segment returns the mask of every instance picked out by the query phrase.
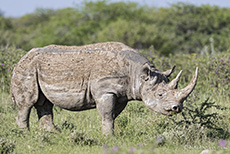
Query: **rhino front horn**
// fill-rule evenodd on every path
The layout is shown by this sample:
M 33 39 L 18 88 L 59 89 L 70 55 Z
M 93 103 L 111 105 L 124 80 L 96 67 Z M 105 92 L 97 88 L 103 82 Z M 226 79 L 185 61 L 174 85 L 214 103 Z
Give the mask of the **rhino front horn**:
M 195 88 L 197 80 L 198 74 L 198 67 L 196 67 L 195 75 L 193 77 L 190 83 L 184 88 L 180 90 L 179 91 L 179 95 L 181 101 L 182 99 L 182 101 L 186 99 L 193 90 Z

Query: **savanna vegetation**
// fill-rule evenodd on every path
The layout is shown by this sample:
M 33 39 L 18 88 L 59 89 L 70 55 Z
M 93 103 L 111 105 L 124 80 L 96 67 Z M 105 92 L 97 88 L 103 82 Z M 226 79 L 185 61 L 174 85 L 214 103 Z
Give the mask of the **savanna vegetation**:
M 230 149 L 230 34 L 230 8 L 222 8 L 206 5 L 201 6 L 179 3 L 166 8 L 157 8 L 146 6 L 141 6 L 135 3 L 110 3 L 106 1 L 86 2 L 82 5 L 58 10 L 38 9 L 33 13 L 19 18 L 7 18 L 2 15 L 0 17 L 0 121 L 0 153 L 7 153 L 122 153 L 192 153 L 199 153 L 204 150 L 208 149 L 213 152 L 224 153 L 229 153 Z M 182 113 L 169 117 L 152 112 L 144 106 L 142 102 L 134 101 L 129 104 L 116 120 L 115 125 L 115 135 L 111 137 L 102 137 L 100 118 L 96 110 L 90 110 L 79 112 L 69 112 L 54 106 L 54 122 L 58 128 L 58 132 L 48 132 L 39 129 L 37 115 L 33 108 L 30 118 L 30 132 L 18 129 L 15 120 L 17 109 L 11 102 L 9 92 L 11 73 L 14 64 L 29 50 L 34 47 L 41 47 L 49 44 L 80 45 L 105 41 L 120 41 L 138 50 L 145 56 L 160 70 L 166 70 L 176 65 L 176 72 L 171 79 L 182 69 L 184 70 L 180 81 L 179 88 L 186 86 L 192 77 L 197 66 L 199 67 L 199 76 L 197 85 L 194 91 L 184 103 L 184 109 Z

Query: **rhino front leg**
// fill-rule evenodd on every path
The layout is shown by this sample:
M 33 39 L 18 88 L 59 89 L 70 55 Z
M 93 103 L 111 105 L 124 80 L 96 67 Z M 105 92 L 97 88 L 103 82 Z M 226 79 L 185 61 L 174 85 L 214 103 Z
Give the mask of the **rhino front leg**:
M 39 127 L 48 131 L 50 131 L 54 129 L 55 129 L 55 127 L 53 123 L 53 113 L 52 108 L 53 110 L 53 105 L 50 101 L 46 99 L 43 104 L 39 103 L 35 104 L 35 108 L 36 108 L 39 120 Z
M 116 97 L 112 94 L 103 94 L 97 101 L 97 109 L 101 117 L 102 121 L 102 131 L 103 135 L 107 135 L 106 136 L 114 133 L 114 123 L 115 115 L 114 110 L 116 99 Z

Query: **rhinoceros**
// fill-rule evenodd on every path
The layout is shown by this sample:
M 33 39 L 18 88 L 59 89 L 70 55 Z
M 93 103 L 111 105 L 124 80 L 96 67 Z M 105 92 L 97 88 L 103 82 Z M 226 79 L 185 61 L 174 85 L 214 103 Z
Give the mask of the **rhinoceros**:
M 102 121 L 102 133 L 106 135 L 113 133 L 114 127 L 114 120 L 122 111 L 126 106 L 128 101 L 135 100 L 142 101 L 149 109 L 165 115 L 170 115 L 181 112 L 183 107 L 183 102 L 193 90 L 196 84 L 198 73 L 198 68 L 196 68 L 195 74 L 189 84 L 184 88 L 179 90 L 177 87 L 182 71 L 170 82 L 168 78 L 174 70 L 175 67 L 165 72 L 161 72 L 143 56 L 136 50 L 121 43 L 117 42 L 107 42 L 81 46 L 71 46 L 51 45 L 41 48 L 33 48 L 18 62 L 13 71 L 11 82 L 11 97 L 13 102 L 17 105 L 18 113 L 16 120 L 17 125 L 21 128 L 29 128 L 29 115 L 33 106 L 36 108 L 39 120 L 39 127 L 49 130 L 54 130 L 52 107 L 55 105 L 70 111 L 79 111 L 97 108 Z

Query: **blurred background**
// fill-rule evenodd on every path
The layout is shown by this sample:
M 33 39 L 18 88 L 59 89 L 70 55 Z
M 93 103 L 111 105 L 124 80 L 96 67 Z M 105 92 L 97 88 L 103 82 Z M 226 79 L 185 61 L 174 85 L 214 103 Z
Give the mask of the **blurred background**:
M 41 8 L 58 9 L 69 7 L 75 7 L 84 4 L 85 1 L 86 3 L 86 0 L 65 0 L 67 1 L 59 0 L 48 0 L 50 1 L 44 0 L 33 0 L 35 1 L 25 0 L 16 1 L 14 0 L 9 0 L 5 1 L 0 1 L 0 8 L 6 17 L 19 17 L 24 15 L 30 13 L 34 12 L 37 8 Z M 107 2 L 112 2 L 110 3 L 119 2 L 134 2 L 139 4 L 140 5 L 146 5 L 154 7 L 168 7 L 173 4 L 180 2 L 188 3 L 193 4 L 198 6 L 203 5 L 209 4 L 210 5 L 214 5 L 222 7 L 229 7 L 230 5 L 230 1 L 226 0 L 220 0 L 216 1 L 210 0 L 160 0 L 162 1 L 156 0 L 107 0 Z M 95 2 L 99 0 L 87 0 L 88 2 L 90 1 Z
M 75 45 L 81 45 L 99 42 L 110 41 L 117 41 L 122 42 L 134 48 L 143 49 L 154 47 L 155 50 L 164 55 L 173 54 L 177 52 L 190 53 L 195 53 L 221 51 L 229 49 L 230 43 L 230 1 L 226 0 L 213 1 L 205 0 L 164 0 L 160 1 L 154 0 L 139 0 L 121 1 L 117 0 L 89 1 L 79 0 L 81 1 L 67 0 L 69 1 L 53 0 L 48 1 L 44 0 L 34 1 L 25 0 L 19 1 L 10 0 L 6 1 L 0 1 L 0 46 L 13 45 L 24 50 L 28 50 L 34 47 L 41 47 L 50 44 Z

